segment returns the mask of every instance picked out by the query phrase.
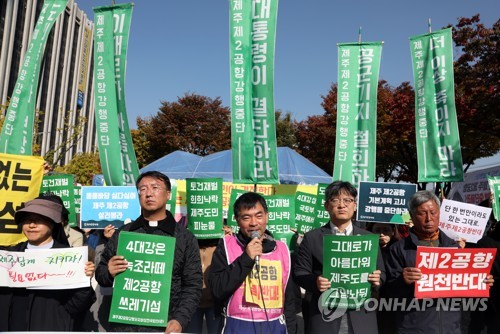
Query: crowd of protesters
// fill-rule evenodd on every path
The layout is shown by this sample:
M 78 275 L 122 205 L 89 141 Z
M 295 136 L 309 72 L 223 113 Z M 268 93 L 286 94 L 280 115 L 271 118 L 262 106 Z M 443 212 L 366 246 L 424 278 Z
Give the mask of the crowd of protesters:
M 240 230 L 234 235 L 226 225 L 223 239 L 199 240 L 164 207 L 171 194 L 170 178 L 159 172 L 154 171 L 141 174 L 136 182 L 142 214 L 136 220 L 116 230 L 111 224 L 102 230 L 83 231 L 69 227 L 67 211 L 58 195 L 45 195 L 28 202 L 15 213 L 15 222 L 21 225 L 27 241 L 4 249 L 17 252 L 88 245 L 90 261 L 85 265 L 85 273 L 94 282 L 86 288 L 54 290 L 0 287 L 0 331 L 142 331 L 175 333 L 363 333 L 500 333 L 500 281 L 500 256 L 496 256 L 491 274 L 484 280 L 491 288 L 486 310 L 469 312 L 437 310 L 431 307 L 424 310 L 399 310 L 391 311 L 369 310 L 362 307 L 346 311 L 338 317 L 329 318 L 320 307 L 321 294 L 333 287 L 331 281 L 323 276 L 323 236 L 328 235 L 354 236 L 374 233 L 380 235 L 376 269 L 368 275 L 372 296 L 379 298 L 404 298 L 408 301 L 413 300 L 415 282 L 423 277 L 415 262 L 417 246 L 500 248 L 500 228 L 496 229 L 496 221 L 491 217 L 485 236 L 475 245 L 451 239 L 439 227 L 440 199 L 431 191 L 417 191 L 409 201 L 411 225 L 384 223 L 363 224 L 354 220 L 357 202 L 357 190 L 350 182 L 334 181 L 325 190 L 325 208 L 330 217 L 328 223 L 299 237 L 296 252 L 291 256 L 285 243 L 275 240 L 267 228 L 268 209 L 264 196 L 251 192 L 241 195 L 234 204 L 234 214 Z M 176 238 L 169 307 L 166 328 L 108 322 L 114 278 L 128 269 L 127 259 L 117 254 L 118 236 L 123 231 L 172 237 Z M 276 284 L 276 289 L 269 303 L 264 304 L 261 277 L 265 284 Z M 260 276 L 261 270 L 270 270 L 276 272 L 274 280 Z M 300 312 L 304 318 L 303 329 L 296 318 Z

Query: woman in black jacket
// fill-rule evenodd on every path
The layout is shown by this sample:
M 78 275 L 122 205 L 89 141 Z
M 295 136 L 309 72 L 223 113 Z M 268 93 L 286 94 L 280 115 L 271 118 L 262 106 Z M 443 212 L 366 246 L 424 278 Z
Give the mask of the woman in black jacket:
M 8 288 L 4 287 L 0 289 L 0 331 L 73 331 L 75 323 L 84 311 L 89 309 L 96 298 L 89 279 L 89 287 L 60 290 L 50 290 L 19 288 Z M 28 240 L 8 248 L 7 251 L 23 252 L 27 249 L 35 251 L 43 249 L 58 248 L 70 248 L 61 223 L 61 214 L 63 210 L 63 206 L 50 200 L 40 197 L 26 203 L 25 207 L 15 212 L 15 220 L 17 224 L 22 224 L 22 230 Z M 95 265 L 91 262 L 87 262 L 85 269 L 87 276 L 92 276 Z

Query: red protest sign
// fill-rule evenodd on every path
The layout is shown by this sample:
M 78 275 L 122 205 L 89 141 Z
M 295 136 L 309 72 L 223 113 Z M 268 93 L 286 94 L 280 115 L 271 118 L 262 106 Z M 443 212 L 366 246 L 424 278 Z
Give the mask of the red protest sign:
M 415 297 L 418 299 L 427 298 L 450 297 L 489 297 L 489 286 L 483 282 L 490 272 L 496 253 L 496 248 L 490 248 L 462 249 L 450 248 L 428 247 L 417 246 L 416 266 L 422 271 L 422 278 L 415 285 Z

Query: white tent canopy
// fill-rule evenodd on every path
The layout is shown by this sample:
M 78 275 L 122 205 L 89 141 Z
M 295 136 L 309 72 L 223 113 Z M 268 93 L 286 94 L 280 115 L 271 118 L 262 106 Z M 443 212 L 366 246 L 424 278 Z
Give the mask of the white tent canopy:
M 227 182 L 232 182 L 232 155 L 231 150 L 226 150 L 202 157 L 189 153 L 181 151 L 175 151 L 155 161 L 141 169 L 141 173 L 147 171 L 156 170 L 161 172 L 173 179 L 200 178 L 221 178 Z M 320 183 L 332 183 L 332 177 L 320 168 L 293 150 L 287 147 L 281 147 L 277 148 L 278 158 L 279 179 L 280 184 L 305 184 L 314 185 Z

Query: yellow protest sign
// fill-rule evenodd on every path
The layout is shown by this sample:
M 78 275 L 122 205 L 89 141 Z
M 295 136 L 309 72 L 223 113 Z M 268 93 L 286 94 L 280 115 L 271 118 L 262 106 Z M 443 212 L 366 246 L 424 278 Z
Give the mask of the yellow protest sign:
M 42 157 L 18 155 L 0 153 L 0 245 L 11 245 L 27 240 L 22 233 L 21 227 L 16 224 L 14 220 L 15 211 L 21 208 L 24 203 L 38 196 L 43 176 L 43 167 L 44 161 Z

